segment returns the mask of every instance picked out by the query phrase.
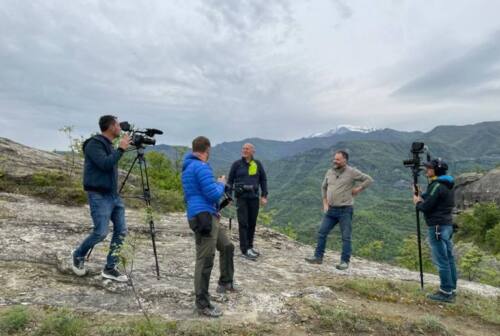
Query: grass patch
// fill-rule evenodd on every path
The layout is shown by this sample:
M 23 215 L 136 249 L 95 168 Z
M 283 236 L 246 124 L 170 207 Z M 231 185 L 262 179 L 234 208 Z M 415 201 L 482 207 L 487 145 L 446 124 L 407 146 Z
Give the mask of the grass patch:
M 60 309 L 50 314 L 45 317 L 35 335 L 38 336 L 84 336 L 88 335 L 87 329 L 88 327 L 88 322 L 84 319 L 69 311 L 64 309 Z
M 330 331 L 341 330 L 353 333 L 368 332 L 372 330 L 369 327 L 373 319 L 362 316 L 341 306 L 335 306 L 331 307 L 318 304 L 312 304 L 312 308 L 316 315 L 316 326 L 312 329 L 315 331 Z
M 71 177 L 62 171 L 54 170 L 42 170 L 28 177 L 22 178 L 18 178 L 7 175 L 0 177 L 0 191 L 12 193 L 16 193 L 40 198 L 51 203 L 73 206 L 84 205 L 87 201 L 86 194 L 83 189 L 80 177 L 77 176 Z
M 322 280 L 322 285 L 325 285 L 337 291 L 345 291 L 362 296 L 370 300 L 397 303 L 421 305 L 440 305 L 427 299 L 426 295 L 429 291 L 422 292 L 418 284 L 378 279 L 367 279 L 357 278 L 355 279 L 346 279 L 327 281 L 326 285 Z M 500 298 L 479 296 L 468 291 L 460 291 L 455 304 L 448 304 L 444 305 L 442 310 L 447 314 L 457 316 L 472 316 L 493 324 L 500 325 Z
M 410 326 L 410 330 L 416 332 L 427 335 L 449 336 L 453 335 L 447 328 L 444 324 L 443 324 L 435 317 L 430 315 L 426 315 Z
M 28 326 L 30 322 L 30 315 L 28 311 L 25 307 L 21 306 L 15 306 L 4 311 L 0 314 L 0 332 L 4 333 L 8 335 L 24 330 Z

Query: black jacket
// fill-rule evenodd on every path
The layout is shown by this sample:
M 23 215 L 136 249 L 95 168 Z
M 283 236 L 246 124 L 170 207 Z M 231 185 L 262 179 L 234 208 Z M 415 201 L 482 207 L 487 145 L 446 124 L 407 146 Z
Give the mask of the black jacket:
M 83 145 L 83 150 L 85 157 L 83 178 L 84 190 L 89 191 L 93 191 L 108 194 L 117 194 L 118 174 L 118 162 L 122 156 L 124 151 L 121 149 L 115 150 L 110 140 L 102 135 L 97 135 L 86 140 Z
M 267 183 L 267 178 L 266 173 L 262 164 L 259 160 L 252 160 L 257 166 L 256 174 L 250 175 L 250 164 L 243 158 L 236 161 L 232 164 L 228 178 L 227 184 L 229 187 L 230 194 L 234 191 L 237 198 L 259 198 L 259 187 L 260 187 L 262 196 L 266 198 L 268 194 Z
M 454 180 L 452 176 L 444 175 L 446 176 L 441 176 L 431 182 L 428 187 L 426 192 L 421 196 L 425 201 L 417 203 L 417 209 L 424 213 L 424 216 L 428 226 L 445 225 L 452 225 L 452 212 L 455 205 L 454 198 Z

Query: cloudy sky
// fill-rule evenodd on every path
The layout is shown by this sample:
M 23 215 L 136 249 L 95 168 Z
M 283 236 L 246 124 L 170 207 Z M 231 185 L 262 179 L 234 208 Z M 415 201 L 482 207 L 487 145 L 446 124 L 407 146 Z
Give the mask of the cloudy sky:
M 193 137 L 204 133 L 217 143 L 255 136 L 274 139 L 295 139 L 346 124 L 405 130 L 428 130 L 439 124 L 464 124 L 500 119 L 500 1 L 318 0 L 174 0 L 38 1 L 0 1 L 0 136 L 44 149 L 65 148 L 64 136 L 57 130 L 65 125 L 75 125 L 76 134 L 85 135 L 97 130 L 97 118 L 103 114 L 114 114 L 139 126 L 162 128 L 165 132 L 158 142 L 173 144 L 188 144 Z

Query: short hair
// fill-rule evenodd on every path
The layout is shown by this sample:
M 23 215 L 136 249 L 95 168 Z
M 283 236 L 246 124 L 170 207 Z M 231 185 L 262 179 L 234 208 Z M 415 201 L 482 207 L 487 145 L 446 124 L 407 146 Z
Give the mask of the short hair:
M 349 155 L 347 151 L 345 150 L 338 150 L 334 153 L 336 154 L 340 154 L 344 157 L 346 161 L 349 161 Z
M 107 130 L 117 121 L 117 117 L 110 115 L 103 115 L 105 116 L 101 116 L 99 120 L 99 125 L 101 132 L 105 132 Z
M 192 151 L 194 152 L 203 153 L 207 151 L 211 146 L 210 140 L 206 137 L 202 136 L 197 136 L 192 142 Z

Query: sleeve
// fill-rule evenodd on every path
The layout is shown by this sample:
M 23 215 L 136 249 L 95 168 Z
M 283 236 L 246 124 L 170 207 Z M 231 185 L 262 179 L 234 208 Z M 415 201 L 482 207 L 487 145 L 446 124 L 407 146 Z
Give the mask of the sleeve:
M 104 145 L 97 140 L 90 140 L 85 149 L 85 155 L 101 170 L 106 172 L 111 171 L 115 168 L 114 167 L 123 155 L 123 150 L 119 149 L 109 154 L 105 151 Z
M 326 199 L 327 197 L 328 179 L 328 170 L 323 180 L 321 188 L 322 199 Z
M 425 213 L 428 213 L 432 211 L 437 204 L 439 196 L 439 190 L 440 186 L 439 183 L 435 183 L 437 184 L 432 185 L 430 191 L 426 192 L 427 196 L 425 198 L 423 202 L 420 202 L 416 204 L 417 209 Z
M 235 177 L 237 166 L 237 162 L 234 162 L 231 167 L 230 170 L 228 177 L 227 184 L 228 190 L 232 197 L 234 188 Z
M 357 169 L 353 168 L 352 173 L 353 171 L 353 180 L 356 182 L 360 182 L 360 187 L 362 187 L 364 189 L 368 188 L 373 182 L 373 178 L 368 175 L 363 173 Z
M 214 176 L 212 170 L 209 165 L 203 163 L 196 171 L 196 175 L 201 187 L 202 194 L 209 200 L 215 203 L 219 201 L 222 196 L 224 192 L 224 184 L 216 181 Z
M 267 197 L 268 195 L 267 180 L 267 176 L 264 168 L 261 162 L 259 161 L 258 160 L 259 172 L 259 182 L 262 193 L 262 197 Z

